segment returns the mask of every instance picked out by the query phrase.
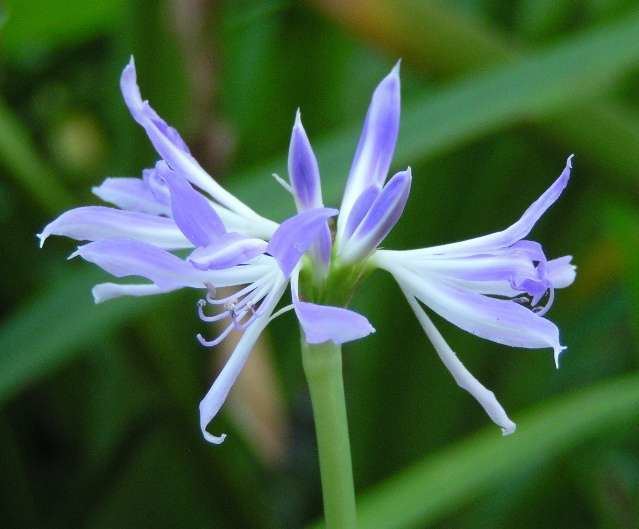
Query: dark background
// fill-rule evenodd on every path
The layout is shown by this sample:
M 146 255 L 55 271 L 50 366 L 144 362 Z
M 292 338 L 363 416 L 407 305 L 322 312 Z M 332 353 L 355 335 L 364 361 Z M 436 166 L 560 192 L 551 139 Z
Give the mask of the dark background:
M 567 351 L 557 372 L 550 350 L 518 350 L 477 339 L 436 318 L 437 325 L 472 372 L 497 394 L 520 430 L 504 439 L 475 402 L 452 382 L 391 278 L 377 271 L 353 301 L 377 329 L 377 334 L 345 348 L 345 380 L 362 529 L 425 527 L 483 528 L 520 527 L 636 528 L 639 524 L 639 346 L 639 250 L 639 11 L 637 2 L 621 0 L 418 1 L 414 0 L 243 1 L 10 0 L 2 10 L 0 36 L 0 221 L 2 228 L 0 356 L 0 527 L 9 528 L 305 528 L 322 514 L 312 420 L 293 317 L 280 317 L 269 329 L 213 430 L 231 434 L 221 447 L 207 446 L 199 435 L 197 405 L 226 350 L 202 350 L 193 337 L 202 327 L 195 314 L 195 292 L 93 305 L 89 287 L 107 277 L 81 261 L 64 262 L 74 244 L 56 237 L 38 250 L 34 233 L 68 206 L 99 202 L 89 191 L 106 176 L 136 176 L 156 159 L 143 133 L 129 117 L 119 94 L 118 77 L 130 54 L 135 54 L 142 91 L 163 117 L 179 128 L 206 169 L 260 212 L 280 220 L 291 211 L 292 200 L 271 180 L 272 171 L 285 175 L 285 155 L 295 110 L 299 106 L 320 161 L 327 203 L 336 206 L 373 87 L 401 56 L 403 112 L 395 169 L 413 166 L 413 190 L 404 216 L 385 246 L 411 248 L 451 241 L 500 229 L 512 222 L 561 171 L 567 154 L 575 152 L 573 178 L 565 194 L 532 233 L 552 257 L 572 253 L 579 268 L 576 284 L 560 292 L 549 317 L 559 325 Z

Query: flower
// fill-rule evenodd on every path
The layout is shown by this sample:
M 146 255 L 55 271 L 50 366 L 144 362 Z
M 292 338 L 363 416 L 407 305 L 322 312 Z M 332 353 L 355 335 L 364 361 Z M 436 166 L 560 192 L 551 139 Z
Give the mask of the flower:
M 576 273 L 569 256 L 549 261 L 538 243 L 524 239 L 544 212 L 554 203 L 569 181 L 571 157 L 561 175 L 515 224 L 502 232 L 452 244 L 407 251 L 382 250 L 378 247 L 402 215 L 410 190 L 412 176 L 410 167 L 387 180 L 399 129 L 400 109 L 399 62 L 375 89 L 350 171 L 339 211 L 324 206 L 318 163 L 297 111 L 292 131 L 288 162 L 289 183 L 276 177 L 292 194 L 298 213 L 280 224 L 262 217 L 218 184 L 196 161 L 180 136 L 140 96 L 133 59 L 121 74 L 121 92 L 134 119 L 143 127 L 161 159 L 140 178 L 108 178 L 92 192 L 115 207 L 87 206 L 64 212 L 39 234 L 41 246 L 50 235 L 61 235 L 87 242 L 71 254 L 93 263 L 116 277 L 140 276 L 151 282 L 129 284 L 105 283 L 94 286 L 93 295 L 96 303 L 120 296 L 155 295 L 186 287 L 205 290 L 196 308 L 202 322 L 228 322 L 219 336 L 211 340 L 196 336 L 204 346 L 214 347 L 235 329 L 243 332 L 236 348 L 200 404 L 200 427 L 206 440 L 218 444 L 226 437 L 210 434 L 206 428 L 219 411 L 262 330 L 274 318 L 293 308 L 307 343 L 346 343 L 375 332 L 365 317 L 344 307 L 355 287 L 372 268 L 380 268 L 392 273 L 438 354 L 459 385 L 473 395 L 505 435 L 516 429 L 495 396 L 470 374 L 433 325 L 422 304 L 468 332 L 505 345 L 534 348 L 552 347 L 557 364 L 561 350 L 558 328 L 544 317 L 554 298 L 554 290 L 572 284 Z M 218 298 L 217 287 L 242 287 L 229 296 Z M 292 304 L 276 309 L 290 283 Z M 338 216 L 333 238 L 329 219 Z M 209 314 L 207 307 L 222 307 L 221 313 Z
M 515 426 L 493 394 L 474 378 L 447 344 L 421 306 L 420 302 L 457 326 L 475 335 L 501 344 L 526 348 L 552 348 L 557 368 L 560 354 L 566 348 L 559 343 L 559 331 L 555 324 L 543 317 L 553 303 L 555 289 L 567 287 L 574 281 L 576 273 L 570 255 L 548 261 L 540 244 L 524 239 L 545 211 L 554 203 L 568 183 L 571 169 L 571 156 L 559 178 L 527 209 L 519 220 L 503 231 L 460 242 L 416 250 L 401 251 L 377 250 L 370 259 L 374 264 L 391 273 L 399 285 L 425 332 L 432 342 L 438 354 L 459 385 L 473 395 L 493 421 L 500 426 L 505 435 L 513 433 Z M 545 305 L 539 303 L 547 297 Z
M 363 337 L 375 331 L 366 318 L 346 308 L 318 304 L 300 299 L 298 284 L 302 258 L 307 252 L 322 276 L 327 274 L 332 242 L 327 222 L 338 210 L 323 208 L 317 164 L 298 112 L 291 140 L 289 167 L 293 192 L 299 213 L 279 225 L 261 216 L 223 188 L 199 165 L 178 133 L 163 120 L 140 95 L 133 58 L 121 74 L 121 88 L 126 103 L 133 117 L 145 130 L 161 159 L 140 178 L 108 178 L 92 192 L 117 207 L 89 206 L 68 210 L 45 227 L 38 236 L 41 247 L 50 235 L 60 235 L 87 242 L 79 247 L 69 258 L 78 256 L 97 265 L 115 277 L 141 276 L 151 283 L 101 283 L 92 288 L 96 304 L 120 296 L 143 296 L 164 293 L 187 287 L 205 290 L 205 297 L 198 302 L 198 313 L 204 322 L 229 322 L 217 338 L 208 340 L 198 333 L 197 338 L 205 346 L 214 347 L 234 330 L 244 331 L 235 350 L 200 404 L 200 424 L 205 440 L 221 444 L 225 436 L 214 436 L 205 429 L 221 407 L 261 332 L 272 319 L 291 309 L 295 310 L 308 343 L 331 341 L 340 344 Z M 294 303 L 275 311 L 290 281 Z M 244 287 L 226 298 L 216 298 L 216 287 Z M 223 307 L 221 314 L 208 315 L 205 309 L 207 305 Z M 186 259 L 171 252 L 190 250 Z

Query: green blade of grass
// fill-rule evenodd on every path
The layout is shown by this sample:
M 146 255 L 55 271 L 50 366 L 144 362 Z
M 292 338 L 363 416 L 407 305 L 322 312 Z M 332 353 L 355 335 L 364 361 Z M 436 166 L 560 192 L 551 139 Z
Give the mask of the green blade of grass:
M 521 416 L 516 434 L 502 439 L 492 426 L 425 459 L 362 495 L 358 501 L 358 526 L 362 529 L 401 529 L 425 526 L 438 520 L 460 506 L 508 479 L 525 468 L 532 468 L 558 456 L 587 439 L 610 428 L 628 427 L 631 419 L 639 417 L 639 375 L 634 374 L 596 385 L 572 394 L 546 402 Z M 323 525 L 317 524 L 312 529 L 319 529 Z
M 94 269 L 77 271 L 62 280 L 54 282 L 52 286 L 4 322 L 0 332 L 0 403 L 41 377 L 53 371 L 63 364 L 70 361 L 80 352 L 90 353 L 98 349 L 99 343 L 115 329 L 149 309 L 159 299 L 127 299 L 94 307 L 90 293 L 91 286 L 103 279 L 104 275 Z
M 55 213 L 68 206 L 73 202 L 70 194 L 56 178 L 54 172 L 49 169 L 37 153 L 30 140 L 27 132 L 4 101 L 0 99 L 0 162 L 17 182 L 22 187 L 33 197 L 44 210 L 50 213 Z

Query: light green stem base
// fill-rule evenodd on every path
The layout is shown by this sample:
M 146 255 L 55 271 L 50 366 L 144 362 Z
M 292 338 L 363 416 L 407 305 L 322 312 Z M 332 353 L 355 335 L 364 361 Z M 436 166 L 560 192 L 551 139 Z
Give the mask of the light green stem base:
M 342 371 L 341 347 L 329 342 L 318 345 L 310 345 L 302 342 L 303 365 L 310 391 L 316 431 L 324 508 L 325 524 L 326 529 L 356 529 L 356 508 L 353 477 Z

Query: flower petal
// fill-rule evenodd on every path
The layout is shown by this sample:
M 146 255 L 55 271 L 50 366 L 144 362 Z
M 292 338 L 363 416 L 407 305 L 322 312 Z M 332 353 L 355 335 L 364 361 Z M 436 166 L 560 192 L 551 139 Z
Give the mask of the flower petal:
M 85 240 L 92 241 L 104 239 L 127 238 L 149 243 L 165 249 L 179 249 L 192 247 L 191 243 L 187 240 L 172 219 L 155 215 L 100 206 L 87 206 L 70 210 L 64 213 L 45 227 L 39 237 L 41 247 L 50 235 L 57 235 L 69 237 L 78 240 Z
M 288 162 L 288 170 L 294 196 L 298 211 L 314 208 L 323 207 L 320 179 L 320 174 L 317 160 L 301 121 L 300 111 L 298 109 L 292 132 L 289 149 Z
M 338 220 L 338 241 L 343 236 L 347 219 L 356 200 L 364 190 L 372 186 L 381 188 L 386 178 L 394 152 L 399 129 L 400 111 L 400 88 L 399 61 L 392 70 L 379 84 L 373 94 L 347 181 L 340 210 L 341 214 Z
M 565 288 L 571 285 L 574 281 L 576 277 L 576 266 L 571 263 L 572 256 L 564 256 L 546 262 L 546 276 L 553 286 L 555 288 Z
M 321 305 L 307 302 L 298 302 L 294 306 L 298 319 L 304 332 L 306 343 L 315 344 L 331 341 L 338 345 L 365 337 L 376 331 L 364 316 L 345 308 Z
M 411 182 L 411 172 L 410 168 L 405 171 L 398 173 L 388 181 L 351 237 L 343 241 L 343 245 L 340 249 L 340 256 L 346 261 L 357 261 L 370 254 L 387 235 L 400 218 L 403 211 L 409 195 Z
M 192 183 L 208 193 L 221 204 L 233 211 L 258 220 L 264 220 L 250 208 L 218 184 L 199 164 L 190 154 L 186 145 L 175 129 L 169 126 L 151 107 L 147 101 L 143 101 L 137 82 L 137 77 L 133 57 L 123 71 L 120 83 L 123 96 L 128 107 L 133 117 L 145 130 L 150 140 L 157 151 L 172 169 L 179 172 Z
M 338 345 L 363 338 L 376 331 L 365 317 L 351 310 L 339 307 L 323 305 L 301 301 L 299 297 L 299 268 L 298 266 L 291 276 L 291 289 L 294 308 L 300 324 L 304 332 L 305 341 L 310 344 L 316 344 L 331 341 Z
M 504 409 L 495 397 L 494 393 L 481 384 L 466 368 L 444 339 L 425 312 L 413 296 L 405 292 L 406 297 L 424 331 L 435 348 L 436 352 L 459 386 L 474 397 L 492 420 L 502 429 L 503 435 L 513 434 L 516 429 L 515 423 L 509 418 Z
M 215 417 L 221 408 L 246 361 L 259 336 L 268 323 L 270 316 L 286 288 L 287 281 L 281 277 L 261 306 L 262 314 L 251 323 L 243 334 L 226 364 L 199 405 L 201 431 L 207 441 L 214 444 L 221 444 L 227 435 L 224 434 L 217 436 L 210 433 L 206 430 L 207 426 Z
M 564 347 L 560 345 L 558 328 L 550 321 L 536 314 L 532 311 L 513 301 L 493 298 L 469 290 L 463 289 L 436 276 L 430 278 L 427 274 L 418 275 L 402 266 L 388 269 L 395 277 L 404 291 L 411 294 L 450 322 L 470 333 L 489 340 L 506 345 L 525 348 L 553 348 L 556 363 Z
M 105 179 L 101 185 L 92 188 L 92 192 L 104 201 L 113 204 L 119 208 L 130 211 L 134 211 L 156 215 L 170 215 L 170 210 L 166 204 L 159 201 L 154 193 L 143 179 L 131 177 L 112 177 Z
M 349 238 L 354 232 L 370 209 L 373 204 L 378 197 L 381 191 L 381 189 L 375 186 L 371 186 L 361 193 L 355 202 L 350 212 L 346 225 L 344 233 L 344 238 Z
M 464 241 L 431 247 L 426 249 L 412 251 L 413 253 L 426 255 L 475 253 L 510 246 L 527 236 L 541 217 L 559 197 L 568 184 L 571 172 L 573 154 L 567 158 L 565 167 L 561 174 L 553 183 L 524 213 L 520 219 L 508 228 L 502 231 Z
M 174 221 L 187 238 L 197 247 L 207 246 L 225 233 L 224 224 L 205 197 L 194 189 L 184 178 L 172 171 L 166 171 L 165 179 L 170 191 L 171 210 Z
M 267 250 L 277 261 L 284 275 L 288 277 L 302 256 L 318 238 L 325 228 L 327 219 L 337 214 L 337 210 L 328 208 L 316 208 L 299 213 L 283 222 L 273 235 Z
M 78 255 L 84 259 L 99 266 L 109 273 L 119 278 L 130 276 L 140 276 L 148 279 L 164 290 L 186 287 L 202 288 L 207 279 L 204 273 L 195 269 L 192 265 L 170 253 L 155 246 L 138 241 L 123 239 L 113 239 L 93 242 L 79 247 L 71 257 Z
M 116 298 L 124 296 L 131 296 L 138 297 L 161 294 L 168 292 L 154 284 L 128 284 L 106 283 L 102 283 L 94 286 L 92 290 L 93 299 L 96 304 Z
M 245 237 L 236 233 L 226 233 L 207 246 L 196 248 L 190 255 L 188 259 L 195 267 L 202 270 L 213 269 L 225 269 L 239 264 L 246 263 L 261 254 L 266 250 L 268 243 L 260 239 L 250 238 Z

